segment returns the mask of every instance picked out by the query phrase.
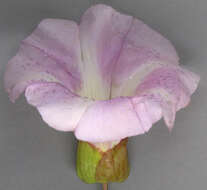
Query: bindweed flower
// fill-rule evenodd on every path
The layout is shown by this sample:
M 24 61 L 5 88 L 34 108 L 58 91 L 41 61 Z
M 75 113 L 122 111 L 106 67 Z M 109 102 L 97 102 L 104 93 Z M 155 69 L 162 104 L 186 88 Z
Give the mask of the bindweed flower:
M 80 178 L 88 183 L 107 183 L 113 181 L 123 181 L 128 175 L 129 170 L 128 166 L 126 144 L 128 137 L 147 133 L 154 123 L 163 118 L 168 128 L 172 129 L 177 111 L 189 104 L 192 93 L 196 90 L 199 80 L 197 75 L 179 66 L 179 58 L 172 44 L 165 38 L 138 19 L 119 13 L 112 8 L 104 5 L 95 5 L 88 9 L 84 14 L 79 25 L 72 21 L 59 19 L 47 19 L 42 21 L 31 35 L 22 41 L 20 48 L 16 56 L 9 61 L 5 76 L 5 87 L 11 100 L 15 101 L 23 91 L 28 103 L 36 107 L 45 122 L 54 129 L 62 131 L 73 131 L 79 141 L 77 165 L 77 171 Z

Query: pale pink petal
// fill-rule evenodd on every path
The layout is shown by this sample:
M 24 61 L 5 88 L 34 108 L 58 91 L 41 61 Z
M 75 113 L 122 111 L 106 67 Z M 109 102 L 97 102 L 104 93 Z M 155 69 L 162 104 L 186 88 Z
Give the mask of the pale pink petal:
M 81 64 L 81 55 L 80 46 L 79 33 L 79 29 L 78 25 L 74 22 L 69 20 L 57 19 L 45 19 L 40 23 L 36 29 L 29 37 L 24 40 L 24 43 L 26 43 L 31 46 L 41 50 L 45 54 L 52 58 L 66 69 L 69 74 L 73 76 L 75 78 L 80 78 L 79 64 Z
M 62 84 L 70 90 L 75 91 L 80 88 L 80 77 L 79 72 L 77 67 L 80 63 L 80 48 L 78 26 L 74 22 L 70 21 L 54 19 L 47 19 L 42 21 L 34 32 L 26 39 L 21 43 L 20 49 L 16 56 L 9 61 L 5 75 L 5 87 L 10 96 L 11 100 L 15 100 L 25 89 L 28 85 L 38 81 L 43 81 L 58 82 Z
M 140 96 L 145 95 L 153 95 L 159 102 L 162 109 L 162 113 L 167 126 L 171 129 L 174 123 L 176 111 L 180 110 L 182 108 L 186 107 L 190 101 L 190 97 L 195 90 L 198 84 L 199 80 L 198 76 L 184 69 L 182 69 L 178 66 L 172 65 L 169 65 L 156 69 L 147 76 L 137 88 L 135 94 Z M 191 83 L 186 82 L 191 80 Z
M 171 129 L 174 123 L 176 111 L 188 105 L 190 101 L 190 97 L 197 87 L 199 79 L 197 75 L 179 67 L 179 59 L 175 50 L 171 43 L 165 38 L 142 22 L 137 19 L 134 19 L 131 27 L 126 37 L 112 77 L 112 90 L 111 97 L 124 96 L 133 96 L 152 95 L 156 98 L 162 111 L 162 115 L 168 127 Z
M 87 110 L 84 114 L 79 122 L 75 132 L 76 137 L 81 140 L 92 142 L 97 142 L 112 141 L 122 139 L 131 136 L 142 134 L 146 132 L 151 128 L 152 124 L 161 118 L 161 112 L 160 108 L 158 104 L 152 100 L 148 100 L 141 97 L 137 99 L 125 98 L 117 98 L 106 101 L 98 101 L 87 109 Z
M 80 36 L 81 46 L 83 57 L 84 62 L 82 68 L 82 72 L 84 83 L 82 94 L 90 98 L 103 99 L 108 99 L 110 95 L 111 80 L 111 76 L 116 62 L 120 54 L 124 40 L 129 30 L 130 26 L 132 22 L 132 17 L 121 14 L 116 11 L 109 6 L 101 5 L 95 5 L 88 9 L 83 16 L 81 20 L 80 29 Z
M 142 123 L 143 129 L 144 127 L 145 132 L 149 131 L 149 130 L 155 122 L 156 122 L 161 119 L 162 115 L 162 110 L 159 103 L 157 101 L 152 95 L 152 97 L 148 96 L 136 97 L 136 96 L 132 98 L 131 97 L 131 101 L 138 115 L 139 113 L 140 117 L 139 117 Z
M 183 69 L 181 67 L 179 72 L 180 74 L 179 76 L 182 81 L 183 81 L 184 85 L 186 85 L 190 92 L 190 94 L 193 94 L 197 88 L 198 86 L 199 80 L 200 82 L 200 77 L 196 74 L 186 69 Z
M 124 42 L 120 56 L 116 64 L 115 71 L 114 69 L 113 76 L 112 97 L 120 96 L 120 93 L 125 96 L 129 96 L 133 95 L 133 93 L 137 85 L 137 83 L 141 81 L 144 76 L 145 78 L 145 73 L 151 72 L 153 69 L 167 63 L 178 64 L 179 59 L 175 50 L 169 40 L 168 40 L 138 19 L 134 18 L 132 25 L 128 33 Z
M 114 98 L 107 101 L 98 101 L 93 105 L 89 107 L 82 117 L 75 131 L 75 134 L 78 139 L 93 142 L 98 142 L 111 141 L 125 138 L 126 137 L 142 134 L 148 131 L 152 126 L 152 125 L 163 117 L 167 126 L 172 129 L 174 123 L 176 112 L 189 104 L 191 94 L 194 92 L 196 86 L 198 85 L 199 77 L 196 75 L 175 65 L 169 64 L 161 67 L 149 73 L 144 79 L 134 92 L 135 96 L 131 97 Z M 193 86 L 188 83 L 187 79 L 192 82 Z
M 43 120 L 51 127 L 57 130 L 64 131 L 73 131 L 76 127 L 81 117 L 89 105 L 93 102 L 87 99 L 78 97 L 62 86 L 56 83 L 36 83 L 27 87 L 25 93 L 26 98 L 29 104 L 33 105 L 37 108 L 41 115 Z

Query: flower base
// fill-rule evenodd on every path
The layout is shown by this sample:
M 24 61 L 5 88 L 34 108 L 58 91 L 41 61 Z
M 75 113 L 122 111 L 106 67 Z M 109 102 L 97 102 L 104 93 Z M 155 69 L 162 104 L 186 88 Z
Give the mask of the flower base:
M 112 148 L 106 151 L 103 151 L 92 144 L 87 142 L 81 141 L 78 142 L 77 159 L 77 174 L 81 180 L 85 182 L 86 183 L 102 183 L 117 182 L 121 182 L 125 180 L 128 176 L 129 174 L 129 169 L 127 149 L 127 143 L 128 139 L 123 139 L 116 145 Z

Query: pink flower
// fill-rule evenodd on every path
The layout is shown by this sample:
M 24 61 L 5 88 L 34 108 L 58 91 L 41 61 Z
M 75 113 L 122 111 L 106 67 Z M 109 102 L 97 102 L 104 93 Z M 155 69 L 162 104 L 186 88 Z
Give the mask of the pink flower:
M 95 5 L 87 10 L 83 16 L 79 25 L 72 21 L 57 19 L 47 19 L 42 21 L 34 32 L 22 42 L 19 50 L 15 57 L 11 59 L 7 67 L 5 78 L 5 86 L 11 100 L 15 101 L 24 90 L 28 103 L 36 107 L 40 113 L 44 121 L 50 126 L 61 131 L 73 131 L 78 139 L 91 142 L 100 142 L 120 140 L 126 137 L 142 134 L 148 131 L 152 125 L 163 117 L 167 126 L 171 129 L 174 123 L 176 111 L 187 106 L 190 100 L 190 97 L 197 87 L 200 78 L 195 74 L 179 66 L 179 59 L 175 50 L 171 43 L 166 39 L 141 21 L 133 17 L 121 14 L 110 7 L 103 5 Z

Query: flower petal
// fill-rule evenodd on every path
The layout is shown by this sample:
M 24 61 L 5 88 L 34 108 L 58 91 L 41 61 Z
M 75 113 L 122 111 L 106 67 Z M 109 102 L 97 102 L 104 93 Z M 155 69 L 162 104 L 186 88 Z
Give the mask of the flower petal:
M 121 14 L 116 11 L 110 7 L 103 5 L 95 5 L 88 9 L 83 16 L 81 20 L 80 29 L 80 38 L 83 57 L 84 62 L 81 70 L 83 75 L 84 87 L 82 90 L 81 95 L 101 100 L 105 99 L 109 99 L 111 86 L 111 77 L 113 70 L 115 64 L 119 56 L 126 35 L 130 27 L 132 21 L 132 17 Z
M 198 85 L 199 77 L 193 73 L 179 67 L 178 64 L 179 59 L 175 50 L 171 43 L 165 38 L 137 19 L 134 19 L 132 26 L 129 31 L 124 42 L 122 50 L 114 71 L 112 81 L 112 97 L 123 96 L 132 96 L 153 95 L 155 99 L 159 102 L 159 104 L 162 109 L 162 114 L 167 125 L 171 129 L 174 123 L 176 111 L 184 107 L 189 103 L 191 94 L 194 92 Z
M 132 25 L 125 39 L 121 53 L 116 65 L 113 75 L 112 97 L 116 97 L 121 94 L 125 96 L 129 96 L 133 95 L 133 93 L 137 85 L 137 83 L 141 81 L 145 76 L 147 74 L 158 67 L 162 66 L 164 64 L 169 63 L 174 64 L 178 64 L 179 59 L 176 52 L 174 48 L 170 42 L 157 32 L 152 29 L 141 21 L 135 18 L 134 17 Z
M 40 113 L 43 119 L 48 125 L 57 130 L 64 131 L 73 131 L 77 125 L 81 117 L 89 105 L 93 102 L 87 99 L 78 97 L 62 86 L 56 83 L 36 83 L 27 87 L 25 94 L 28 103 L 36 107 Z
M 90 106 L 84 114 L 79 122 L 75 132 L 76 137 L 81 140 L 93 142 L 97 142 L 112 141 L 125 138 L 126 137 L 133 136 L 145 133 L 152 127 L 152 125 L 163 117 L 168 128 L 172 129 L 174 123 L 176 111 L 177 111 L 189 104 L 191 94 L 195 91 L 199 81 L 199 77 L 192 73 L 175 65 L 169 64 L 158 68 L 148 74 L 134 92 L 135 97 L 128 97 L 116 98 L 106 101 L 97 101 L 94 105 Z
M 161 110 L 157 103 L 150 100 L 140 97 L 135 99 L 125 98 L 115 98 L 111 100 L 105 101 L 98 101 L 87 109 L 87 110 L 84 114 L 79 122 L 75 132 L 76 137 L 81 140 L 92 142 L 101 142 L 119 140 L 131 136 L 142 134 L 146 132 L 151 128 L 152 124 L 161 118 Z
M 182 108 L 186 107 L 190 101 L 190 97 L 195 90 L 198 84 L 199 80 L 198 76 L 184 69 L 182 69 L 178 66 L 172 65 L 168 65 L 156 69 L 147 76 L 137 88 L 135 94 L 138 96 L 151 96 L 151 95 L 155 97 L 159 103 L 161 108 L 162 108 L 163 116 L 167 126 L 171 129 L 173 126 L 175 118 L 175 113 Z
M 81 118 L 75 131 L 75 134 L 78 139 L 91 142 L 101 142 L 118 140 L 120 139 L 145 133 L 152 127 L 152 125 L 163 117 L 167 126 L 172 129 L 174 123 L 176 111 L 186 106 L 190 100 L 190 96 L 194 91 L 196 86 L 198 85 L 199 77 L 196 75 L 173 65 L 158 69 L 154 71 L 138 86 L 134 97 L 128 97 L 116 98 L 106 101 L 98 101 L 88 108 Z M 192 83 L 192 85 L 186 82 L 189 78 Z M 186 78 L 184 82 L 183 78 Z
M 70 21 L 54 19 L 47 19 L 42 21 L 34 32 L 26 39 L 22 43 L 19 51 L 15 57 L 11 59 L 7 67 L 7 70 L 5 76 L 5 85 L 6 89 L 10 96 L 13 101 L 23 92 L 28 85 L 38 81 L 42 81 L 59 82 L 65 86 L 69 89 L 74 91 L 79 88 L 80 84 L 80 75 L 77 67 L 80 63 L 81 58 L 78 26 L 74 22 Z
M 41 22 L 37 28 L 29 37 L 24 40 L 24 42 L 43 51 L 43 53 L 47 55 L 55 60 L 67 70 L 74 78 L 78 78 L 80 77 L 79 68 L 78 68 L 81 63 L 81 54 L 80 47 L 79 32 L 79 28 L 77 24 L 75 22 L 67 20 L 59 19 L 46 19 Z

